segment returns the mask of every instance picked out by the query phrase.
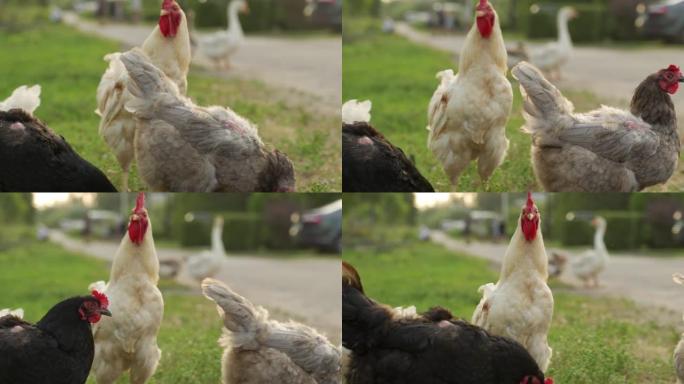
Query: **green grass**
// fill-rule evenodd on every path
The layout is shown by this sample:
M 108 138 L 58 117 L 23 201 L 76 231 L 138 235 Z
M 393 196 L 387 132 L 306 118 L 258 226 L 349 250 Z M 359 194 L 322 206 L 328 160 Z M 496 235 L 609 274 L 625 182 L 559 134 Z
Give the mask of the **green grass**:
M 0 280 L 4 292 L 0 297 L 0 308 L 24 307 L 26 320 L 33 322 L 39 320 L 53 305 L 68 297 L 88 294 L 87 287 L 93 281 L 108 279 L 109 268 L 106 262 L 70 253 L 52 244 L 44 243 L 26 243 L 21 247 L 14 248 L 0 253 Z M 219 383 L 221 349 L 216 342 L 220 334 L 222 325 L 214 304 L 199 294 L 172 282 L 163 280 L 159 283 L 165 300 L 164 318 L 158 337 L 158 342 L 162 352 L 162 358 L 156 373 L 148 383 Z M 125 375 L 116 383 L 129 383 Z M 88 384 L 96 383 L 91 377 Z
M 345 38 L 343 48 L 343 100 L 356 99 L 373 101 L 372 122 L 389 140 L 409 154 L 414 155 L 418 169 L 439 191 L 450 191 L 449 182 L 441 166 L 427 147 L 427 105 L 438 84 L 434 74 L 448 68 L 457 69 L 457 65 L 449 54 L 412 43 L 400 37 L 380 34 L 375 26 L 366 21 L 345 25 Z M 524 122 L 521 112 L 521 96 L 516 82 L 511 78 L 514 91 L 513 111 L 506 128 L 506 134 L 511 143 L 504 163 L 494 173 L 487 188 L 491 191 L 516 191 L 540 189 L 535 180 L 530 159 L 531 138 L 519 130 Z M 486 188 L 480 183 L 475 161 L 461 176 L 457 189 L 463 191 L 480 191 Z M 574 102 L 577 110 L 598 106 L 597 99 L 588 93 L 569 93 L 564 94 Z
M 674 325 L 655 320 L 657 313 L 637 306 L 629 300 L 585 297 L 573 293 L 563 286 L 551 284 L 555 300 L 554 316 L 549 338 L 550 344 L 554 351 L 548 375 L 554 378 L 557 383 L 630 383 L 653 382 L 662 383 L 675 381 L 671 357 L 679 336 Z M 497 280 L 498 274 L 486 261 L 448 251 L 436 245 L 416 242 L 390 251 L 371 252 L 345 251 L 342 259 L 351 263 L 358 269 L 368 296 L 393 306 L 416 305 L 420 312 L 434 305 L 446 306 L 457 316 L 469 320 L 480 298 L 476 290 L 480 285 Z
M 105 54 L 122 50 L 117 43 L 85 35 L 66 27 L 43 24 L 11 32 L 0 29 L 0 48 L 6 53 L 0 61 L 0 99 L 4 99 L 17 87 L 24 84 L 40 84 L 43 89 L 41 106 L 35 114 L 70 143 L 80 155 L 104 171 L 117 187 L 121 186 L 121 170 L 113 154 L 98 134 L 99 117 L 95 115 L 96 104 L 95 93 L 106 64 L 102 59 Z M 295 165 L 298 191 L 341 191 L 341 145 L 338 131 L 339 115 L 319 113 L 301 95 L 299 103 L 288 101 L 290 94 L 279 89 L 273 89 L 257 81 L 231 78 L 219 78 L 193 68 L 189 77 L 189 94 L 199 105 L 226 105 L 258 125 L 262 140 L 288 154 Z M 130 190 L 145 190 L 134 168 L 129 184 Z

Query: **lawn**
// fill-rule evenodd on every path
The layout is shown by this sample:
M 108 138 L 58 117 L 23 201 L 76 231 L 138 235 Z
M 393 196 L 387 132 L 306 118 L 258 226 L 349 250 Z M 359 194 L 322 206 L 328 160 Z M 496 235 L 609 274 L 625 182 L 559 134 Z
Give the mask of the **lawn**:
M 675 325 L 659 320 L 653 312 L 637 306 L 629 300 L 585 297 L 571 292 L 567 287 L 551 284 L 555 300 L 554 316 L 549 338 L 553 353 L 548 375 L 554 378 L 556 383 L 636 383 L 649 382 L 660 383 L 673 382 L 672 352 L 679 338 Z M 497 280 L 498 274 L 486 261 L 448 251 L 437 245 L 415 241 L 392 250 L 374 251 L 344 251 L 343 259 L 353 264 L 359 272 L 368 296 L 393 306 L 416 305 L 420 312 L 434 305 L 446 306 L 457 316 L 469 320 L 480 298 L 476 290 L 480 285 Z
M 421 173 L 440 191 L 450 191 L 449 182 L 441 166 L 427 147 L 427 105 L 438 84 L 436 73 L 448 68 L 457 69 L 457 64 L 452 56 L 446 53 L 412 43 L 400 37 L 382 34 L 366 20 L 346 23 L 343 48 L 343 100 L 356 99 L 373 101 L 372 124 L 394 144 L 415 157 L 416 164 Z M 488 187 L 488 191 L 512 191 L 541 190 L 535 180 L 530 160 L 530 137 L 519 130 L 524 122 L 521 112 L 521 97 L 516 81 L 509 77 L 513 85 L 514 93 L 513 111 L 506 128 L 506 134 L 510 141 L 510 147 L 505 161 L 493 174 Z M 475 161 L 460 178 L 457 189 L 461 191 L 480 191 L 486 189 L 479 181 Z M 586 93 L 566 93 L 565 96 L 575 103 L 577 110 L 598 107 L 598 102 L 593 95 Z
M 88 294 L 87 287 L 93 281 L 108 279 L 109 268 L 106 262 L 70 253 L 54 245 L 45 243 L 26 243 L 22 246 L 0 252 L 0 286 L 4 294 L 0 297 L 0 308 L 24 307 L 26 320 L 36 322 L 55 304 L 68 297 Z M 159 284 L 165 299 L 165 313 L 158 339 L 162 354 L 160 365 L 149 383 L 218 383 L 220 375 L 220 358 L 223 350 L 216 343 L 221 332 L 222 324 L 213 303 L 194 291 L 163 279 Z M 127 374 L 116 383 L 129 383 Z M 96 383 L 91 377 L 88 384 Z
M 0 28 L 0 49 L 7 53 L 0 62 L 0 99 L 4 99 L 17 87 L 24 84 L 40 84 L 42 88 L 42 104 L 35 114 L 70 143 L 82 156 L 104 171 L 117 187 L 121 186 L 121 170 L 113 154 L 98 135 L 99 117 L 93 112 L 96 108 L 95 92 L 107 65 L 102 59 L 105 54 L 122 50 L 118 43 L 88 36 L 66 27 L 40 23 L 31 27 L 13 28 L 11 34 Z M 217 78 L 208 73 L 193 68 L 189 77 L 189 94 L 199 105 L 227 105 L 256 124 L 264 141 L 286 153 L 295 164 L 298 191 L 316 192 L 341 190 L 341 147 L 338 130 L 339 116 L 332 113 L 321 113 L 301 96 L 299 104 L 292 102 L 284 90 L 273 89 L 258 81 L 233 78 Z M 144 190 L 134 168 L 129 184 L 131 190 Z

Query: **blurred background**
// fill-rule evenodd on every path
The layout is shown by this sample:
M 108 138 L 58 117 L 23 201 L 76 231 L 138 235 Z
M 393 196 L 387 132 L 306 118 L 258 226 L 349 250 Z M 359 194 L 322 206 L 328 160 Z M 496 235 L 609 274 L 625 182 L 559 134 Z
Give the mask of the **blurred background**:
M 681 316 L 684 305 L 682 287 L 673 282 L 672 274 L 684 270 L 684 242 L 682 238 L 684 194 L 612 194 L 532 193 L 533 198 L 540 211 L 541 229 L 548 259 L 549 285 L 553 291 L 555 306 L 549 341 L 554 351 L 548 375 L 558 382 L 579 383 L 594 382 L 634 383 L 646 380 L 662 383 L 675 381 L 671 355 L 684 329 Z M 357 268 L 368 296 L 394 307 L 415 305 L 420 312 L 437 305 L 450 309 L 457 317 L 469 320 L 481 297 L 478 288 L 487 283 L 497 281 L 503 258 L 509 246 L 520 246 L 512 241 L 527 195 L 522 193 L 428 193 L 420 194 L 344 194 L 343 258 Z M 582 276 L 589 271 L 598 275 L 598 286 L 588 285 Z
M 582 15 L 569 26 L 573 41 L 580 42 L 600 42 L 608 40 L 625 41 L 659 39 L 674 43 L 684 43 L 684 0 L 563 0 L 545 1 L 529 0 L 491 0 L 497 10 L 502 28 L 507 36 L 514 36 L 531 39 L 542 38 L 552 38 L 556 36 L 556 14 L 562 6 L 572 6 Z M 366 15 L 374 17 L 385 17 L 407 21 L 414 25 L 436 31 L 465 31 L 472 25 L 474 2 L 461 0 L 447 1 L 421 0 L 347 0 L 345 8 L 345 13 L 353 16 Z
M 185 13 L 192 51 L 186 59 L 192 63 L 188 77 L 188 95 L 199 105 L 220 105 L 229 107 L 258 126 L 261 138 L 288 155 L 295 165 L 298 192 L 328 192 L 341 191 L 341 145 L 338 131 L 341 96 L 341 46 L 342 0 L 177 0 Z M 42 85 L 42 103 L 35 115 L 68 141 L 76 152 L 104 172 L 115 185 L 122 185 L 122 173 L 114 155 L 99 137 L 97 130 L 99 119 L 96 113 L 96 90 L 107 65 L 103 58 L 107 53 L 124 52 L 143 43 L 158 23 L 162 0 L 0 0 L 0 49 L 14 54 L 0 62 L 0 100 L 5 100 L 19 85 Z M 129 190 L 145 190 L 134 168 Z
M 509 69 L 523 59 L 540 68 L 545 75 L 575 106 L 575 111 L 591 111 L 602 104 L 620 108 L 628 108 L 636 86 L 648 76 L 672 64 L 684 66 L 684 0 L 488 0 L 498 14 L 508 55 Z M 343 98 L 373 101 L 372 124 L 394 144 L 415 158 L 416 166 L 438 191 L 450 192 L 450 185 L 439 163 L 425 146 L 426 107 L 438 84 L 435 74 L 446 69 L 457 70 L 466 34 L 473 24 L 476 0 L 347 0 L 344 9 L 343 56 Z M 457 191 L 514 191 L 540 190 L 531 167 L 529 136 L 522 132 L 521 100 L 517 81 L 509 76 L 514 92 L 513 110 L 506 125 L 506 134 L 510 142 L 507 159 L 490 179 L 488 190 L 479 183 L 475 166 L 471 165 L 460 177 Z M 649 188 L 652 192 L 676 192 L 684 189 L 684 165 L 679 168 L 667 183 Z M 671 96 L 679 119 L 680 133 L 684 114 L 684 97 L 679 93 Z
M 159 287 L 164 297 L 165 311 L 159 338 L 160 347 L 164 352 L 160 367 L 149 383 L 210 383 L 219 381 L 221 348 L 217 343 L 222 324 L 214 303 L 201 296 L 200 283 L 205 276 L 219 279 L 255 304 L 267 308 L 273 318 L 283 321 L 292 319 L 314 327 L 336 344 L 341 341 L 340 265 L 342 202 L 338 194 L 166 194 L 148 193 L 145 204 L 150 221 L 160 265 Z M 28 320 L 37 322 L 50 307 L 65 298 L 87 293 L 89 284 L 99 280 L 109 281 L 110 266 L 124 235 L 137 194 L 5 194 L 0 194 L 0 287 L 3 291 L 0 308 L 24 308 Z M 129 382 L 124 376 L 118 383 Z

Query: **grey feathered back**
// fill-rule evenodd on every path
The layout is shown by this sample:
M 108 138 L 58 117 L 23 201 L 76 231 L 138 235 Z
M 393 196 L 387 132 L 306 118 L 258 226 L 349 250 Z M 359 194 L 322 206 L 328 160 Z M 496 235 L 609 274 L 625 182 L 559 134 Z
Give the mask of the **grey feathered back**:
M 213 279 L 205 279 L 202 283 L 202 289 L 205 296 L 216 303 L 224 322 L 225 327 L 230 331 L 221 341 L 224 347 L 236 347 L 254 350 L 263 347 L 273 348 L 285 354 L 296 364 L 311 375 L 320 384 L 336 384 L 340 382 L 341 356 L 340 350 L 314 329 L 305 325 L 291 321 L 283 323 L 268 319 L 268 312 L 262 307 L 257 307 L 222 283 Z
M 132 81 L 128 83 L 128 91 L 135 97 L 125 105 L 127 109 L 140 119 L 158 119 L 166 122 L 175 128 L 184 140 L 191 144 L 201 154 L 212 154 L 233 159 L 242 159 L 263 147 L 255 127 L 246 120 L 227 108 L 219 107 L 202 108 L 194 104 L 190 99 L 180 95 L 177 86 L 152 64 L 142 51 L 134 49 L 122 55 L 121 59 L 125 66 Z

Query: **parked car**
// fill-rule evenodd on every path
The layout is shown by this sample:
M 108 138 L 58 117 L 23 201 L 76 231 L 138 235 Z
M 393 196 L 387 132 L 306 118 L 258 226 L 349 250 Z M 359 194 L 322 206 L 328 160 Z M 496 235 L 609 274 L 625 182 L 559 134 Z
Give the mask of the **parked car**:
M 341 253 L 342 211 L 342 199 L 313 210 L 293 214 L 291 218 L 292 225 L 290 229 L 290 234 L 294 239 L 297 244 L 307 247 L 313 247 L 323 251 Z
M 309 17 L 314 25 L 331 29 L 338 32 L 342 30 L 342 0 L 307 0 L 307 5 L 304 12 Z
M 637 9 L 640 11 L 636 23 L 645 37 L 663 39 L 669 42 L 675 42 L 684 43 L 684 0 L 666 0 L 650 5 L 640 4 Z

